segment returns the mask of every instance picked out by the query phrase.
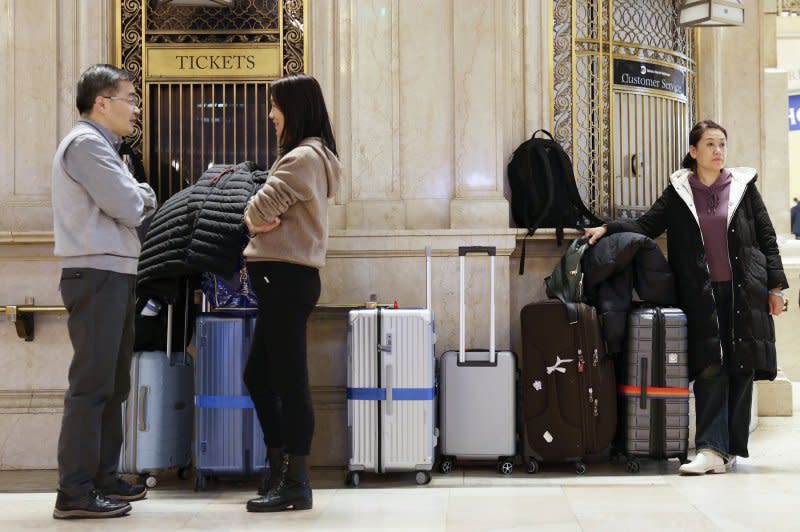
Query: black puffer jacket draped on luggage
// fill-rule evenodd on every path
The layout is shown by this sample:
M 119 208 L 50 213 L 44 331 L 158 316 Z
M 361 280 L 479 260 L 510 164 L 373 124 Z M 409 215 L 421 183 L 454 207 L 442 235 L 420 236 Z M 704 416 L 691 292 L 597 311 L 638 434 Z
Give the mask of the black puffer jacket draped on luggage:
M 756 173 L 752 168 L 730 168 L 732 176 L 728 212 L 727 239 L 729 257 L 733 278 L 732 324 L 733 352 L 730 366 L 743 372 L 754 371 L 756 380 L 775 379 L 777 369 L 774 324 L 769 311 L 768 289 L 789 288 L 780 257 L 775 232 L 760 194 L 755 185 Z M 708 366 L 720 364 L 722 357 L 718 319 L 702 236 L 688 178 L 689 170 L 676 171 L 670 178 L 670 185 L 646 214 L 634 221 L 615 221 L 608 224 L 608 234 L 624 231 L 634 231 L 655 238 L 666 231 L 669 262 L 675 275 L 679 305 L 687 315 L 688 321 L 690 379 L 694 378 Z
M 168 199 L 154 215 L 142 247 L 137 276 L 137 294 L 141 297 L 157 297 L 174 304 L 179 278 L 206 272 L 229 278 L 240 269 L 244 232 L 243 213 L 248 200 L 266 181 L 267 172 L 258 170 L 254 162 L 246 161 L 232 167 L 228 165 L 214 165 L 203 174 L 196 184 L 180 191 Z
M 627 314 L 631 307 L 634 287 L 641 300 L 657 305 L 667 306 L 676 304 L 675 281 L 667 260 L 654 240 L 642 234 L 625 232 L 607 236 L 599 240 L 583 254 L 582 264 L 584 292 L 588 303 L 596 307 L 603 320 L 603 331 L 607 346 L 607 352 L 613 356 L 622 353 L 625 344 Z

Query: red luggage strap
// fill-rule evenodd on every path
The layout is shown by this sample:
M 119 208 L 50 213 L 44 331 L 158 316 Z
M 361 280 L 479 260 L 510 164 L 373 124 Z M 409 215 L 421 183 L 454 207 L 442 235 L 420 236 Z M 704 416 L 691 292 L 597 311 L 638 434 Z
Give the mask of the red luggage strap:
M 689 398 L 689 388 L 673 387 L 647 387 L 646 392 L 648 397 L 656 399 L 683 398 Z M 642 391 L 640 386 L 624 385 L 619 385 L 618 390 L 621 395 L 630 396 L 640 396 Z

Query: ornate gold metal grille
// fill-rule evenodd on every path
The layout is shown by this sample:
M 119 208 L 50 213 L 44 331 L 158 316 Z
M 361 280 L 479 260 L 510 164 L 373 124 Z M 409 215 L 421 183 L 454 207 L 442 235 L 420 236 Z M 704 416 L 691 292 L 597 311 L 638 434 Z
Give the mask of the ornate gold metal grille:
M 230 38 L 246 41 L 265 42 L 258 39 L 265 35 L 278 34 L 279 24 L 279 6 L 277 0 L 238 0 L 231 8 L 176 6 L 151 0 L 148 5 L 147 28 L 148 38 L 162 38 L 167 35 L 173 35 L 178 38 L 203 36 L 203 42 L 212 42 L 217 39 L 227 43 Z
M 608 218 L 637 216 L 647 209 L 665 188 L 669 174 L 676 169 L 685 150 L 688 129 L 694 121 L 695 95 L 693 33 L 677 27 L 677 12 L 681 0 L 654 0 L 644 3 L 637 0 L 554 0 L 554 134 L 572 157 L 579 191 L 592 212 Z M 620 85 L 615 79 L 615 61 L 643 62 L 665 76 L 668 71 L 685 81 L 685 90 L 673 92 Z
M 778 0 L 778 13 L 785 15 L 800 15 L 800 0 Z
M 284 75 L 304 72 L 305 66 L 305 0 L 238 0 L 228 7 L 204 7 L 173 5 L 155 0 L 117 0 L 117 64 L 135 75 L 134 83 L 141 102 L 143 122 L 128 140 L 136 154 L 142 156 L 148 177 L 162 201 L 196 179 L 210 163 L 231 163 L 249 159 L 263 166 L 269 166 L 276 156 L 276 141 L 269 119 L 269 77 L 259 72 L 251 79 L 210 79 L 173 80 L 169 79 L 148 79 L 144 65 L 147 47 L 209 46 L 216 49 L 228 45 L 279 46 L 278 60 Z

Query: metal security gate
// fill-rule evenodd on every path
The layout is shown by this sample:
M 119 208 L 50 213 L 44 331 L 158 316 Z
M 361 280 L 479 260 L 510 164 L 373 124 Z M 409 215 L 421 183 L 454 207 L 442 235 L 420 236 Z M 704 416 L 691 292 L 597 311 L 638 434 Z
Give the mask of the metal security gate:
M 679 167 L 686 150 L 688 135 L 691 126 L 685 102 L 650 94 L 643 94 L 615 89 L 613 98 L 614 120 L 613 131 L 615 132 L 613 162 L 614 185 L 612 189 L 611 201 L 615 217 L 637 217 L 647 210 L 668 185 L 668 176 Z
M 149 174 L 151 183 L 161 198 L 166 198 L 193 182 L 206 168 L 215 163 L 233 163 L 251 159 L 264 168 L 276 158 L 277 142 L 272 125 L 267 118 L 269 111 L 269 83 L 223 83 L 147 83 L 146 88 L 149 113 L 146 118 L 149 124 Z
M 665 188 L 669 176 L 678 166 L 687 149 L 688 132 L 695 119 L 695 83 L 694 32 L 677 27 L 677 14 L 681 0 L 553 0 L 554 38 L 553 104 L 555 136 L 572 157 L 580 193 L 591 210 L 605 219 L 636 217 L 648 209 Z

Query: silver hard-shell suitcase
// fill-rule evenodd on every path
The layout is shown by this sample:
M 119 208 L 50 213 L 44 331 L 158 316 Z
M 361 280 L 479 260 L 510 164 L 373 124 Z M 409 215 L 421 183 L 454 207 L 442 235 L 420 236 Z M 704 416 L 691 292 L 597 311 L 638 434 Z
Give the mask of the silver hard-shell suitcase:
M 123 441 L 118 469 L 121 473 L 141 475 L 148 487 L 155 487 L 157 483 L 156 475 L 163 470 L 177 467 L 180 478 L 187 478 L 192 456 L 193 398 L 193 363 L 184 351 L 173 353 L 171 347 L 173 308 L 170 304 L 167 309 L 167 351 L 154 351 L 134 352 L 131 361 L 131 389 L 129 397 L 123 405 Z
M 628 337 L 619 390 L 620 422 L 617 447 L 627 458 L 627 469 L 632 472 L 639 471 L 639 464 L 636 458 L 642 456 L 660 459 L 677 457 L 685 462 L 687 456 L 689 427 L 688 353 L 687 319 L 683 311 L 677 308 L 641 307 L 630 312 L 628 318 Z
M 497 351 L 495 339 L 495 247 L 460 247 L 459 252 L 460 260 L 459 351 L 447 351 L 439 359 L 440 387 L 440 427 L 441 437 L 440 450 L 441 456 L 440 469 L 441 473 L 449 473 L 456 459 L 468 460 L 497 461 L 498 471 L 504 474 L 512 474 L 516 447 L 516 398 L 517 380 L 516 357 L 513 352 L 505 350 Z M 471 253 L 488 253 L 490 257 L 490 349 L 465 350 L 465 283 L 464 279 L 465 257 Z
M 430 306 L 430 247 L 426 248 L 427 309 L 395 309 L 381 308 L 353 310 L 349 312 L 347 381 L 348 433 L 350 452 L 347 479 L 348 485 L 359 486 L 361 473 L 416 472 L 417 484 L 429 483 L 435 458 L 434 451 L 438 436 L 435 421 L 435 361 L 434 346 L 436 339 L 433 313 Z

